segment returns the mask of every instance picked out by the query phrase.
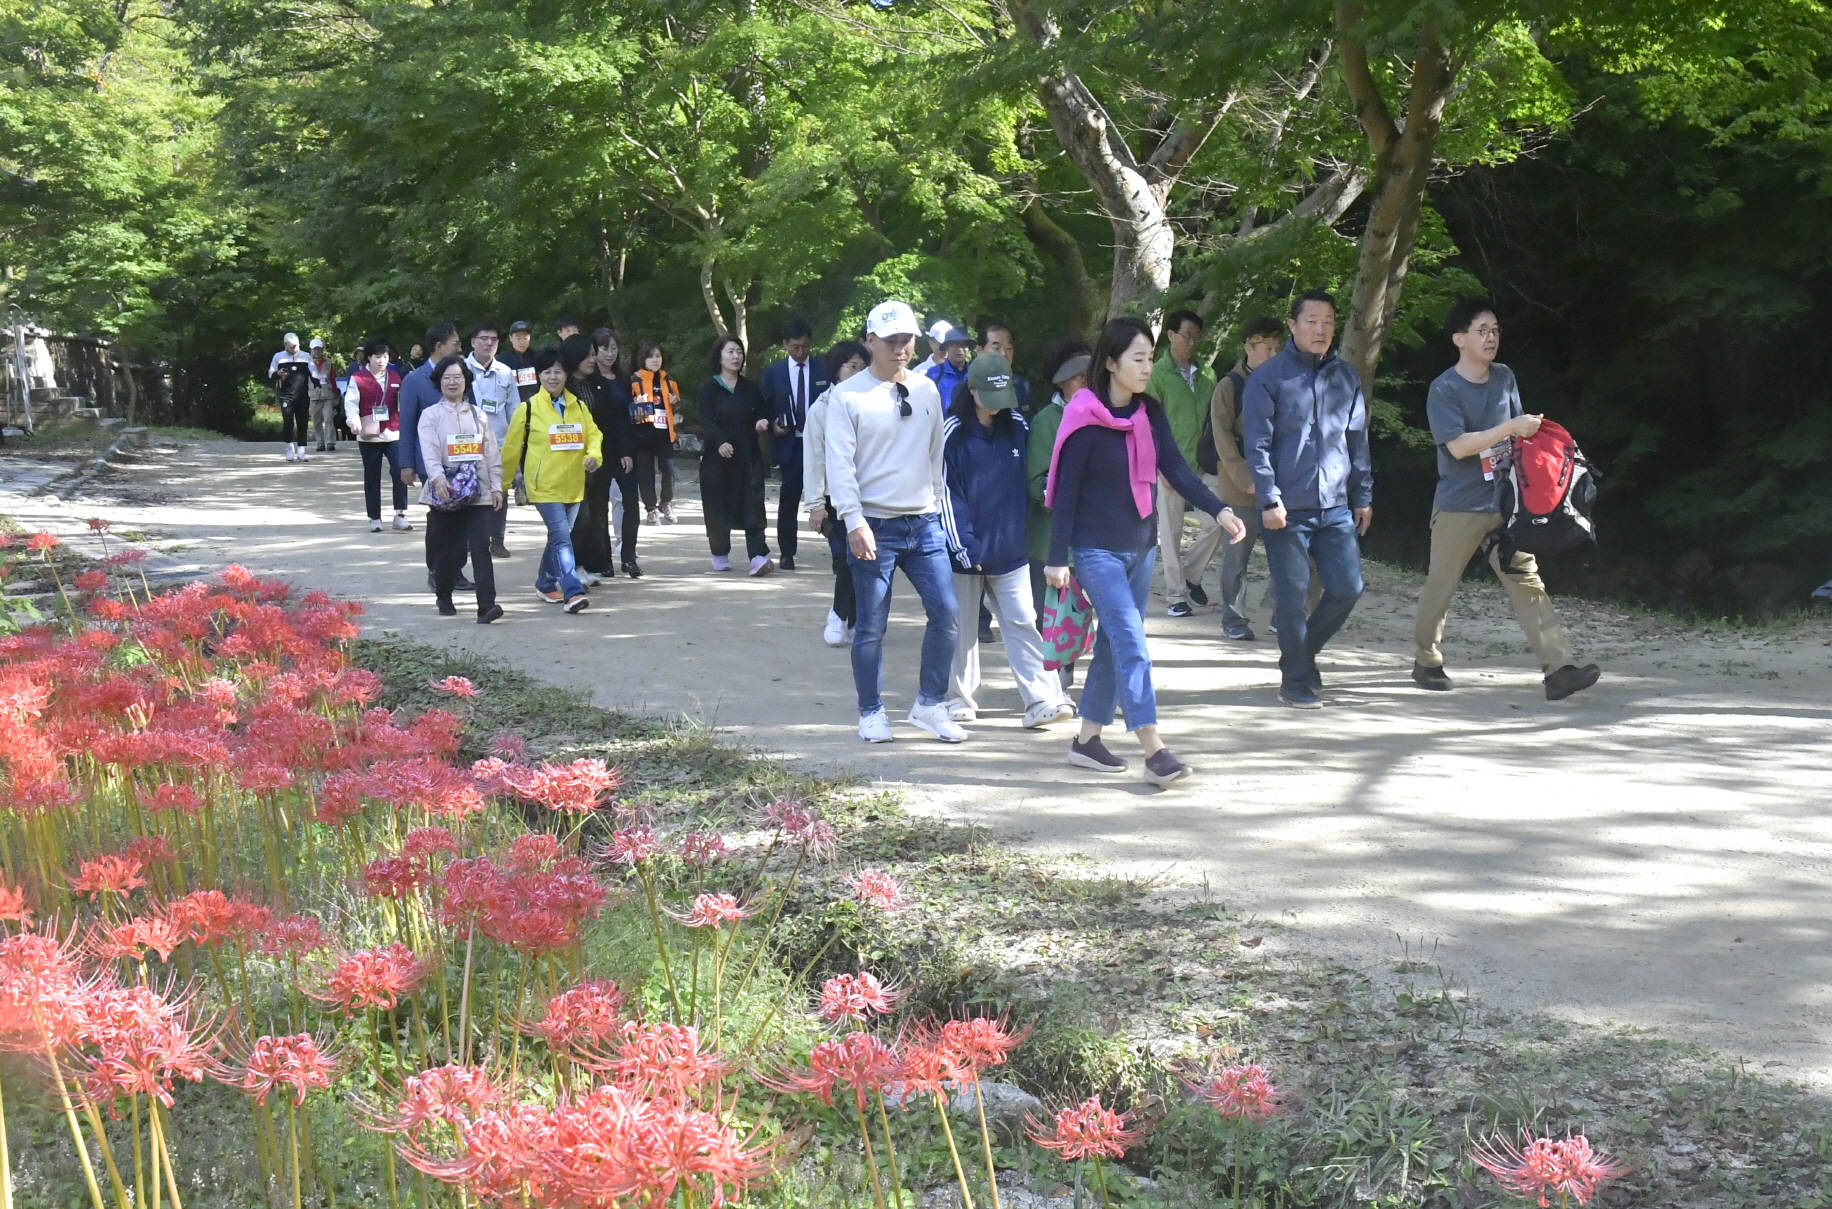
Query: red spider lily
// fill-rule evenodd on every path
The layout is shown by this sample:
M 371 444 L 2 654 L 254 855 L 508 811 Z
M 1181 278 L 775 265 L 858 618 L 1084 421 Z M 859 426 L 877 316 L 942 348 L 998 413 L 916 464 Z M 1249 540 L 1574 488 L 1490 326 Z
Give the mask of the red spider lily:
M 238 1063 L 239 1070 L 231 1069 L 225 1082 L 253 1095 L 257 1104 L 265 1105 L 268 1096 L 281 1085 L 293 1088 L 295 1105 L 303 1105 L 308 1092 L 328 1089 L 338 1070 L 339 1061 L 320 1050 L 317 1040 L 310 1034 L 303 1033 L 289 1036 L 263 1036 L 255 1039 L 246 1059 Z
M 24 892 L 21 888 L 10 886 L 0 883 L 0 919 L 17 921 L 22 927 L 30 927 L 33 913 L 26 903 Z
M 106 589 L 108 585 L 108 577 L 105 571 L 92 569 L 79 572 L 74 578 L 74 584 L 79 590 L 88 591 L 98 591 Z
M 1469 1158 L 1490 1173 L 1503 1188 L 1524 1198 L 1535 1198 L 1541 1209 L 1547 1209 L 1552 1195 L 1556 1193 L 1560 1207 L 1573 1200 L 1580 1206 L 1587 1204 L 1596 1194 L 1600 1185 L 1633 1170 L 1600 1152 L 1593 1152 L 1587 1138 L 1581 1135 L 1560 1140 L 1545 1138 L 1527 1140 L 1523 1133 L 1524 1146 L 1498 1137 L 1471 1149 Z
M 168 839 L 162 835 L 139 837 L 129 842 L 124 849 L 124 855 L 130 860 L 137 860 L 144 866 L 169 863 L 177 859 Z
M 543 1018 L 531 1026 L 529 1031 L 543 1038 L 551 1047 L 569 1050 L 597 1046 L 622 1032 L 625 997 L 613 981 L 591 980 L 564 991 L 548 1001 Z
M 1010 1032 L 1004 1018 L 976 1017 L 946 1022 L 941 1028 L 938 1042 L 961 1067 L 971 1073 L 970 1077 L 977 1079 L 981 1071 L 1004 1064 L 1013 1050 L 1029 1036 L 1031 1029 L 1029 1025 L 1015 1033 Z
M 187 928 L 193 941 L 199 945 L 215 946 L 225 939 L 244 941 L 258 934 L 266 927 L 271 915 L 269 910 L 249 902 L 229 899 L 218 891 L 197 891 L 171 903 L 168 908 L 168 916 L 175 922 Z
M 103 893 L 126 895 L 148 883 L 140 875 L 145 863 L 128 856 L 114 855 L 102 855 L 91 861 L 82 862 L 78 876 L 69 880 L 70 889 L 84 896 L 94 898 Z
M 695 897 L 691 910 L 686 916 L 665 912 L 671 917 L 691 928 L 712 928 L 716 930 L 726 923 L 734 923 L 746 917 L 751 913 L 739 907 L 735 896 L 729 893 L 703 893 Z
M 533 958 L 566 949 L 578 941 L 582 931 L 577 921 L 569 919 L 553 911 L 535 908 L 515 911 L 502 918 L 491 920 L 485 934 Z
M 152 794 L 143 799 L 146 809 L 152 812 L 178 810 L 188 815 L 195 815 L 202 808 L 203 802 L 192 788 L 186 785 L 166 783 L 158 786 Z
M 1194 1082 L 1184 1081 L 1198 1097 L 1229 1119 L 1264 1120 L 1280 1112 L 1280 1093 L 1262 1068 L 1256 1065 L 1230 1065 L 1210 1077 Z
M 686 863 L 699 869 L 723 860 L 727 853 L 725 838 L 716 832 L 688 832 L 681 841 L 681 858 Z
M 110 553 L 103 561 L 105 566 L 116 568 L 137 565 L 145 561 L 147 557 L 147 550 L 131 547 Z
M 148 915 L 131 919 L 91 938 L 90 949 L 101 960 L 125 959 L 140 962 L 148 949 L 159 953 L 161 961 L 169 961 L 171 955 L 188 937 L 188 930 L 168 917 Z
M 653 828 L 645 826 L 622 829 L 614 833 L 606 852 L 607 858 L 612 862 L 634 866 L 656 854 L 659 847 Z
M 112 527 L 112 522 L 100 517 L 90 517 L 86 522 L 91 531 L 96 532 L 104 532 L 109 531 Z
M 875 976 L 867 972 L 844 974 L 827 980 L 820 992 L 817 1009 L 820 1016 L 830 1024 L 839 1024 L 843 1019 L 863 1023 L 874 1015 L 888 1014 L 903 996 L 903 992 L 887 990 Z
M 482 1066 L 447 1064 L 404 1079 L 400 1101 L 392 1114 L 371 1114 L 373 1127 L 381 1131 L 416 1136 L 429 1124 L 468 1125 L 487 1110 L 508 1103 L 510 1090 L 495 1081 Z
M 896 1087 L 902 1092 L 899 1102 L 905 1109 L 918 1102 L 918 1096 L 945 1096 L 950 1091 L 973 1080 L 972 1072 L 963 1067 L 951 1053 L 940 1045 L 937 1031 L 925 1026 L 915 1026 L 900 1034 L 896 1050 L 902 1068 Z
M 1060 1154 L 1064 1160 L 1075 1161 L 1091 1157 L 1117 1159 L 1142 1136 L 1143 1130 L 1124 1128 L 1133 1114 L 1129 1112 L 1116 1112 L 1103 1106 L 1098 1096 L 1093 1096 L 1079 1104 L 1058 1110 L 1048 1131 L 1026 1114 L 1027 1134 L 1036 1145 Z
M 25 545 L 27 550 L 33 552 L 43 552 L 61 545 L 60 539 L 55 535 L 48 532 L 40 532 L 30 535 L 27 539 Z
M 619 1083 L 657 1095 L 686 1096 L 690 1090 L 728 1074 L 732 1066 L 718 1054 L 702 1049 L 702 1039 L 697 1029 L 663 1022 L 651 1023 L 628 1021 L 622 1025 L 622 1038 L 615 1057 L 582 1056 L 582 1061 L 591 1068 L 614 1077 Z
M 846 882 L 853 890 L 856 901 L 885 912 L 896 912 L 908 904 L 901 884 L 888 874 L 872 869 L 864 869 Z
M 813 816 L 798 802 L 791 799 L 777 798 L 761 811 L 760 819 L 762 823 L 792 834 L 804 829 L 812 820 Z
M 423 862 L 404 856 L 377 859 L 365 866 L 362 875 L 365 891 L 372 897 L 402 900 L 410 896 L 430 880 L 430 872 Z
M 507 867 L 517 873 L 528 873 L 548 870 L 563 856 L 563 849 L 557 837 L 543 832 L 530 832 L 517 837 L 511 843 L 506 861 Z
M 527 743 L 522 736 L 509 732 L 502 732 L 493 737 L 491 743 L 491 750 L 493 754 L 510 763 L 520 763 L 525 759 Z
M 605 794 L 623 785 L 628 777 L 621 767 L 607 767 L 601 758 L 578 759 L 568 764 L 543 764 L 533 769 L 522 770 L 509 780 L 512 788 L 521 796 L 562 813 L 580 815 L 591 813 L 602 805 Z
M 0 1050 L 25 1051 L 55 1049 L 75 1042 L 88 1021 L 92 995 L 106 981 L 99 976 L 85 978 L 80 971 L 71 945 L 38 933 L 24 932 L 0 939 Z
M 353 1011 L 371 1007 L 386 1011 L 394 1009 L 401 997 L 415 993 L 431 969 L 429 965 L 417 958 L 408 947 L 398 943 L 354 953 L 337 963 L 329 978 L 326 992 L 312 994 L 315 999 L 341 1009 L 346 1015 Z
M 903 1072 L 901 1063 L 893 1050 L 871 1034 L 855 1031 L 840 1038 L 818 1042 L 811 1051 L 808 1072 L 804 1074 L 785 1074 L 776 1080 L 762 1079 L 765 1084 L 777 1090 L 813 1094 L 825 1104 L 832 1105 L 835 1086 L 843 1084 L 852 1089 L 860 1112 L 865 1110 L 867 1095 L 898 1081 Z
M 310 916 L 291 916 L 272 919 L 264 930 L 261 942 L 262 950 L 271 955 L 302 956 L 329 948 L 329 939 L 325 934 L 320 920 Z
M 457 850 L 456 842 L 449 829 L 441 826 L 426 826 L 409 831 L 403 839 L 401 853 L 404 857 L 430 860 L 433 855 L 439 853 L 454 854 Z
M 111 1103 L 117 1095 L 149 1095 L 168 1108 L 173 1105 L 172 1089 L 175 1080 L 198 1082 L 207 1074 L 220 1076 L 221 1068 L 212 1055 L 216 1039 L 205 1029 L 201 1036 L 190 1020 L 190 1002 L 184 998 L 169 1000 L 143 985 L 129 988 L 100 987 L 91 994 L 87 1018 L 80 1035 L 95 1044 L 99 1052 L 88 1058 L 89 1074 L 84 1083 L 91 1100 Z
M 470 679 L 460 676 L 453 675 L 432 682 L 432 687 L 438 691 L 450 696 L 460 698 L 469 698 L 479 696 L 479 691 Z

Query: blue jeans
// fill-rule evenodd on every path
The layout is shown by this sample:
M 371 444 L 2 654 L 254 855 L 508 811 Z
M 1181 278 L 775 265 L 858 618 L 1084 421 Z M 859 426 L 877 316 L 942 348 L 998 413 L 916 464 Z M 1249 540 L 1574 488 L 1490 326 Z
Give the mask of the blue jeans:
M 875 537 L 877 558 L 868 562 L 848 553 L 856 599 L 856 619 L 851 657 L 860 714 L 864 716 L 882 709 L 882 644 L 888 622 L 893 574 L 900 567 L 920 595 L 927 617 L 921 657 L 918 704 L 937 705 L 946 698 L 959 625 L 958 606 L 954 590 L 952 564 L 937 512 L 882 520 L 866 519 Z
M 1093 606 L 1099 625 L 1079 707 L 1083 720 L 1102 726 L 1111 725 L 1118 708 L 1129 731 L 1156 724 L 1155 694 L 1144 624 L 1157 548 L 1151 547 L 1127 553 L 1094 548 L 1076 548 L 1071 551 L 1076 577 Z
M 1286 526 L 1280 530 L 1262 529 L 1275 599 L 1274 613 L 1278 629 L 1282 686 L 1288 689 L 1307 687 L 1317 654 L 1346 621 L 1364 588 L 1353 515 L 1347 506 L 1326 509 L 1288 511 Z M 1310 581 L 1309 560 L 1314 560 L 1324 590 L 1314 613 L 1306 617 L 1304 609 Z
M 576 502 L 571 504 L 551 503 L 536 503 L 536 508 L 547 529 L 547 540 L 534 584 L 539 591 L 550 592 L 557 588 L 568 601 L 583 592 L 583 586 L 577 575 L 571 532 L 581 505 Z

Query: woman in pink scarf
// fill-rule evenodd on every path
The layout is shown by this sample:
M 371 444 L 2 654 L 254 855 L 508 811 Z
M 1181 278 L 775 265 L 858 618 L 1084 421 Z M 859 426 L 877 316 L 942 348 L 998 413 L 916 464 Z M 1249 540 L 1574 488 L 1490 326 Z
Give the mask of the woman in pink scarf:
M 1094 352 L 1089 385 L 1068 401 L 1056 440 L 1045 498 L 1053 513 L 1050 556 L 1043 572 L 1049 584 L 1060 589 L 1069 583 L 1071 553 L 1076 574 L 1100 622 L 1080 705 L 1082 723 L 1079 737 L 1071 745 L 1069 762 L 1098 772 L 1126 772 L 1129 763 L 1111 753 L 1100 739 L 1119 711 L 1142 745 L 1147 783 L 1166 786 L 1191 771 L 1160 742 L 1144 623 L 1156 550 L 1156 493 L 1159 474 L 1193 506 L 1211 514 L 1235 543 L 1245 538 L 1245 526 L 1202 482 L 1178 452 L 1161 405 L 1144 392 L 1152 370 L 1154 338 L 1144 322 L 1131 317 L 1112 320 L 1105 326 Z

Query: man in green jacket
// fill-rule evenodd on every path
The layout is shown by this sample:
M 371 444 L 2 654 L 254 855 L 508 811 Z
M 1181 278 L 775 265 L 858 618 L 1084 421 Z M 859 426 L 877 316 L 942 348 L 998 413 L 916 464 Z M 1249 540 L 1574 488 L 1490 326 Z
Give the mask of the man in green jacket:
M 1189 309 L 1172 312 L 1165 321 L 1168 351 L 1155 365 L 1146 391 L 1163 405 L 1178 448 L 1191 468 L 1197 467 L 1197 446 L 1217 382 L 1213 368 L 1196 364 L 1195 355 L 1204 328 L 1201 318 Z M 1161 477 L 1158 495 L 1159 561 L 1165 576 L 1165 596 L 1171 617 L 1187 617 L 1193 614 L 1192 604 L 1207 605 L 1207 597 L 1199 583 L 1222 538 L 1222 530 L 1205 514 L 1199 516 L 1199 535 L 1186 555 L 1180 548 L 1186 513 L 1186 502 Z

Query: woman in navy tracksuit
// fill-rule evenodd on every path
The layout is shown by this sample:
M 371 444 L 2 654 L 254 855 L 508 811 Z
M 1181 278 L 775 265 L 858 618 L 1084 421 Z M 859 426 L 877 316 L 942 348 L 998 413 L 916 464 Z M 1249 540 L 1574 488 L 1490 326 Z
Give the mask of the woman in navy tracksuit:
M 1039 727 L 1073 712 L 1057 674 L 1046 669 L 1029 578 L 1027 531 L 1029 509 L 1027 461 L 1028 426 L 1018 412 L 1011 368 L 1003 356 L 984 352 L 974 359 L 950 406 L 944 426 L 944 471 L 943 522 L 955 563 L 957 598 L 963 602 L 963 613 L 983 596 L 990 602 L 1024 706 L 1024 727 Z M 955 721 L 971 721 L 977 717 L 980 679 L 978 634 L 963 624 L 957 637 L 948 705 Z

